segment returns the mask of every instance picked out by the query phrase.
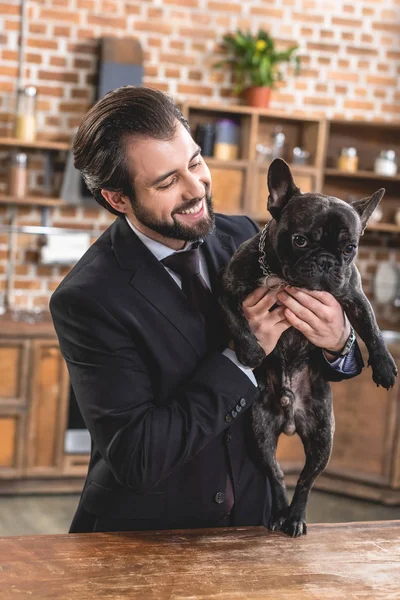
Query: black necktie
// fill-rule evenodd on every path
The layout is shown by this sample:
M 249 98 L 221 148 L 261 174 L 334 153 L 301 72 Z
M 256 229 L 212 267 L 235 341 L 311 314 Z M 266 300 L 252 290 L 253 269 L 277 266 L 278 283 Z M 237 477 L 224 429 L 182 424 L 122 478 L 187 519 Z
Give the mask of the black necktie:
M 216 309 L 216 305 L 211 292 L 200 273 L 200 258 L 199 247 L 187 251 L 174 253 L 161 261 L 164 265 L 176 273 L 181 277 L 182 290 L 186 296 L 192 308 L 198 311 L 203 317 L 208 327 L 212 327 L 215 323 Z M 223 507 L 226 513 L 229 514 L 234 504 L 234 497 L 231 479 L 229 473 L 227 479 Z M 228 520 L 227 522 L 222 524 L 229 524 Z
M 192 308 L 200 313 L 206 321 L 213 308 L 214 303 L 211 292 L 200 273 L 200 260 L 199 247 L 183 252 L 177 252 L 163 259 L 162 263 L 180 276 L 183 292 L 186 296 Z

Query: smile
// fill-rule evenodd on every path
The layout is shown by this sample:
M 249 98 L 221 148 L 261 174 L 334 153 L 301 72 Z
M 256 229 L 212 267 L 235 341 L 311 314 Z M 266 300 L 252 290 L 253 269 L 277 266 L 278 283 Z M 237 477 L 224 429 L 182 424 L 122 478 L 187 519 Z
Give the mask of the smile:
M 195 215 L 199 214 L 202 210 L 203 206 L 203 200 L 201 200 L 193 207 L 189 209 L 181 211 L 177 214 L 188 215 Z

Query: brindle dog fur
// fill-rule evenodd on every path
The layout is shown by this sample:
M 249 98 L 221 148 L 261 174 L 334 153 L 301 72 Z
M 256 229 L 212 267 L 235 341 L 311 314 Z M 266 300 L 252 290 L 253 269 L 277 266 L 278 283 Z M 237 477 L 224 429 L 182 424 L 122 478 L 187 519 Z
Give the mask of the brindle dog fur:
M 306 506 L 309 494 L 316 477 L 326 468 L 330 458 L 334 429 L 331 387 L 321 373 L 322 351 L 306 339 L 302 333 L 292 327 L 283 333 L 273 351 L 267 356 L 252 333 L 242 311 L 242 302 L 255 288 L 266 283 L 259 261 L 261 232 L 240 246 L 225 269 L 222 278 L 222 293 L 220 302 L 239 361 L 253 369 L 261 391 L 260 398 L 252 407 L 253 430 L 260 450 L 261 462 L 271 483 L 272 509 L 268 527 L 272 530 L 281 530 L 295 538 L 306 532 Z M 302 193 L 294 182 L 288 165 L 280 158 L 271 163 L 268 173 L 268 208 L 272 216 L 265 238 L 265 259 L 273 274 L 293 287 L 328 291 L 338 300 L 355 330 L 367 346 L 373 381 L 387 389 L 394 385 L 397 369 L 378 328 L 373 310 L 362 289 L 360 275 L 354 263 L 360 237 L 363 233 L 369 218 L 386 191 L 382 188 L 369 197 L 349 204 L 337 198 L 315 193 Z M 276 459 L 277 441 L 282 432 L 291 435 L 297 432 L 304 446 L 306 461 L 297 483 L 292 501 L 289 507 L 283 473 Z

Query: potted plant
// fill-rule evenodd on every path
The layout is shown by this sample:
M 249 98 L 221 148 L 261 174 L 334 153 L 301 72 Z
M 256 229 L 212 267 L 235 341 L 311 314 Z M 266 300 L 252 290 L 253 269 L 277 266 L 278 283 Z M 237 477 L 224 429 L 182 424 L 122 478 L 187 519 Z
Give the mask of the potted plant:
M 236 34 L 228 34 L 223 37 L 223 44 L 229 51 L 229 57 L 215 64 L 215 69 L 228 65 L 232 68 L 235 78 L 234 93 L 239 95 L 243 93 L 247 104 L 260 107 L 267 107 L 270 100 L 271 90 L 277 81 L 282 81 L 283 77 L 278 68 L 279 63 L 288 62 L 294 62 L 296 70 L 294 74 L 298 75 L 300 68 L 300 58 L 293 55 L 299 46 L 293 45 L 285 51 L 278 51 L 274 41 L 267 31 L 261 30 L 255 35 L 237 30 Z

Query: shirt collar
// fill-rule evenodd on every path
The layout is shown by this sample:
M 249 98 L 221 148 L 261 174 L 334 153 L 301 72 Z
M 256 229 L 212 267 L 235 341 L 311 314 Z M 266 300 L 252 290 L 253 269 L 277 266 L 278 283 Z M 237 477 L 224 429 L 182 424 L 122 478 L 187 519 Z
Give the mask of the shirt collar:
M 160 261 L 176 252 L 182 252 L 196 248 L 202 244 L 203 240 L 198 241 L 190 243 L 188 242 L 186 243 L 184 248 L 180 250 L 176 251 L 169 247 L 149 237 L 140 231 L 130 222 L 129 218 L 125 214 L 125 218 L 128 224 L 133 231 L 156 258 Z

